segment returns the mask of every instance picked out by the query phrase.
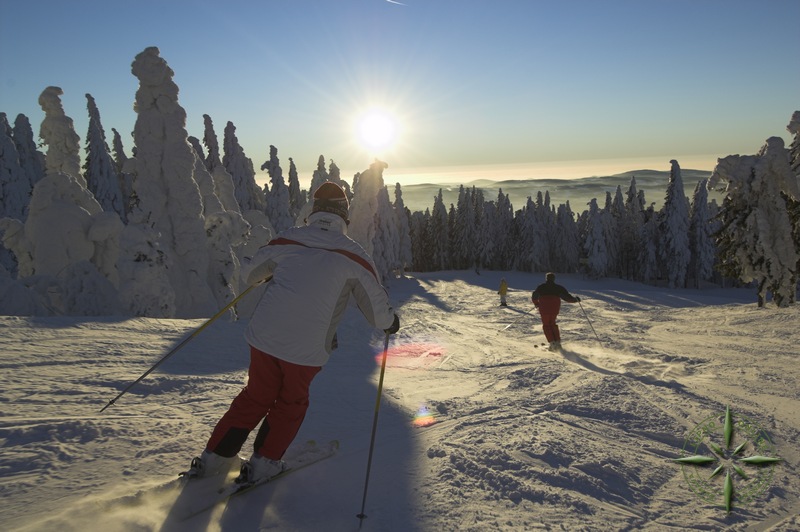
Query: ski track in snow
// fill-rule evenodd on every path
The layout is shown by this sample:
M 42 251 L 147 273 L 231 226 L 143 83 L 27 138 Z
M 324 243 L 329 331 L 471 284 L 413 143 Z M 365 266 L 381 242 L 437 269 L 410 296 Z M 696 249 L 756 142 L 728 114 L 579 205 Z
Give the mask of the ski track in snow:
M 591 281 L 577 276 L 560 275 L 558 280 L 583 299 L 582 307 L 564 303 L 559 321 L 564 348 L 561 353 L 544 350 L 540 323 L 528 297 L 542 276 L 512 272 L 439 272 L 393 281 L 389 290 L 403 326 L 390 343 L 364 530 L 674 529 L 796 530 L 799 525 L 800 366 L 796 362 L 800 309 L 755 308 L 752 290 L 669 290 L 614 280 Z M 99 409 L 204 321 L 101 318 L 0 318 L 0 443 L 1 524 L 4 529 L 117 530 L 355 530 L 362 491 L 383 339 L 352 310 L 340 328 L 340 347 L 312 386 L 312 405 L 298 439 L 341 440 L 338 455 L 182 524 L 172 519 L 183 493 L 170 479 L 201 451 L 210 430 L 242 385 L 247 362 L 242 323 L 216 323 L 103 413 Z M 727 405 L 760 422 L 771 436 L 783 461 L 775 470 L 772 486 L 759 500 L 728 513 L 692 494 L 677 463 L 688 430 Z M 500 307 L 496 290 L 502 275 L 510 282 L 509 308 Z

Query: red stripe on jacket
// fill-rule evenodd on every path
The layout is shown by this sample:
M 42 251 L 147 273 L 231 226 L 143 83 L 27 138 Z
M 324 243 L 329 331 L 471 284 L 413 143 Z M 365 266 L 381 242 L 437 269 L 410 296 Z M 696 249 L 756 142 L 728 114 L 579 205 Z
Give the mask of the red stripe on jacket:
M 345 250 L 337 249 L 320 248 L 308 245 L 298 241 L 288 239 L 283 237 L 279 237 L 271 241 L 266 245 L 297 245 L 311 249 L 316 249 L 330 252 L 337 253 L 350 259 L 362 266 L 367 270 L 379 281 L 378 276 L 368 261 L 356 254 Z

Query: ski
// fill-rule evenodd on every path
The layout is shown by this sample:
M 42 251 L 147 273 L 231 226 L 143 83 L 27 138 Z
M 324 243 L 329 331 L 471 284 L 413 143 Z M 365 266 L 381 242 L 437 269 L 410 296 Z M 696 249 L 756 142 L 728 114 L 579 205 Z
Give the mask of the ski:
M 310 439 L 305 444 L 289 449 L 283 459 L 287 466 L 285 470 L 273 477 L 252 483 L 228 485 L 218 489 L 211 498 L 201 502 L 181 517 L 182 522 L 211 509 L 235 496 L 243 494 L 263 485 L 274 482 L 292 473 L 325 459 L 335 455 L 339 447 L 339 441 L 333 440 L 321 445 Z

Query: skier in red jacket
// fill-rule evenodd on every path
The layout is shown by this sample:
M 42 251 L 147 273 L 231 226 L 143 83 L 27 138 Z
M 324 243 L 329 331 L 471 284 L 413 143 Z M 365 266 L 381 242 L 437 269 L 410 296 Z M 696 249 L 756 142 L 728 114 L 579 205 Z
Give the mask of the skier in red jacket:
M 541 317 L 543 330 L 551 351 L 560 350 L 560 332 L 556 322 L 560 310 L 561 300 L 571 303 L 579 302 L 580 298 L 572 295 L 562 286 L 555 283 L 555 274 L 551 272 L 546 274 L 546 282 L 541 284 L 533 291 L 531 299 L 533 303 L 539 311 Z

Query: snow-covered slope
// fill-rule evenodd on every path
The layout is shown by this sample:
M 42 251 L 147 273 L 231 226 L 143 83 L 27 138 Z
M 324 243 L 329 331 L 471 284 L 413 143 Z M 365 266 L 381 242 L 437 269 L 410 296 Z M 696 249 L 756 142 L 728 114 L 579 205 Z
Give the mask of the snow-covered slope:
M 796 530 L 800 525 L 800 482 L 797 466 L 800 455 L 800 366 L 797 361 L 800 308 L 756 308 L 752 289 L 670 290 L 626 282 L 562 275 L 557 280 L 583 298 L 582 306 L 564 304 L 560 321 L 565 353 L 542 350 L 543 336 L 528 296 L 544 275 L 512 272 L 439 272 L 393 281 L 389 289 L 404 326 L 390 344 L 363 530 L 674 529 Z M 340 347 L 312 385 L 312 404 L 298 440 L 341 440 L 338 455 L 185 522 L 178 522 L 179 488 L 153 489 L 174 477 L 202 449 L 212 427 L 242 385 L 248 357 L 242 336 L 244 324 L 220 321 L 208 328 L 104 413 L 98 410 L 204 321 L 198 320 L 0 317 L 0 528 L 7 530 L 356 530 L 361 507 L 383 338 L 352 311 L 339 330 Z M 721 497 L 705 503 L 688 486 L 683 467 L 671 460 L 681 456 L 689 431 L 727 407 L 759 424 L 769 435 L 782 462 L 772 468 L 768 488 L 751 502 L 735 501 L 727 514 Z M 509 308 L 498 307 L 497 288 L 502 275 L 510 282 Z M 741 494 L 745 480 L 735 478 Z

